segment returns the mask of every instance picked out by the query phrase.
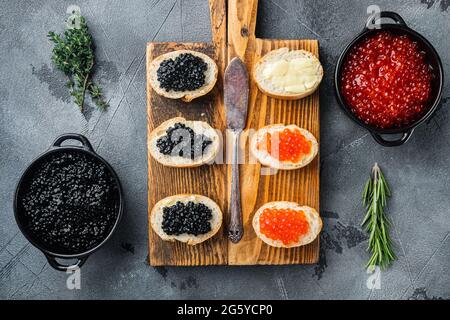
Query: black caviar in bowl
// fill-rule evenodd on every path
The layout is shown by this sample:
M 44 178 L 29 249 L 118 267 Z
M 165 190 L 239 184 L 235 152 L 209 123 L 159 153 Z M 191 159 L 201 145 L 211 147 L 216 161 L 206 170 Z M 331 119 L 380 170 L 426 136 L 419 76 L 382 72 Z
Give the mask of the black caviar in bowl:
M 116 227 L 121 217 L 123 209 L 122 193 L 120 183 L 117 176 L 111 166 L 103 159 L 94 152 L 90 143 L 84 136 L 77 134 L 66 134 L 58 137 L 49 150 L 35 160 L 26 170 L 20 180 L 16 190 L 14 205 L 15 217 L 21 231 L 31 243 L 43 252 L 52 267 L 64 271 L 70 268 L 79 267 L 85 262 L 89 255 L 100 247 L 109 239 Z M 81 146 L 61 146 L 65 140 L 76 140 L 81 142 Z M 67 265 L 59 263 L 56 259 L 75 259 L 76 263 Z

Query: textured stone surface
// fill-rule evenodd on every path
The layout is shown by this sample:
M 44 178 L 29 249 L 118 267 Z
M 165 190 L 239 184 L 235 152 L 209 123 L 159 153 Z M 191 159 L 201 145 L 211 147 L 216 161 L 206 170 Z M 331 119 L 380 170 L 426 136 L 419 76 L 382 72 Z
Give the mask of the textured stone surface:
M 293 1 L 260 0 L 257 35 L 269 38 L 319 38 L 326 75 L 321 90 L 322 145 L 321 207 L 324 223 L 320 263 L 312 266 L 258 267 L 154 268 L 147 265 L 147 222 L 145 76 L 144 54 L 146 41 L 208 41 L 210 34 L 208 5 L 206 0 L 74 1 L 86 16 L 97 45 L 98 68 L 96 76 L 110 101 L 110 110 L 104 114 L 93 109 L 83 116 L 72 103 L 64 84 L 64 78 L 53 66 L 50 60 L 51 45 L 45 37 L 48 30 L 63 30 L 67 3 L 55 0 L 39 3 L 32 1 L 0 2 L 0 152 L 0 299 L 25 298 L 128 298 L 189 299 L 196 298 L 351 299 L 415 298 L 419 299 L 450 298 L 450 216 L 449 178 L 450 130 L 448 104 L 450 94 L 449 81 L 445 86 L 443 106 L 429 122 L 419 127 L 407 145 L 392 149 L 382 148 L 375 143 L 368 133 L 351 122 L 337 105 L 332 84 L 335 61 L 344 45 L 361 30 L 365 22 L 367 6 L 376 2 L 383 10 L 394 10 L 401 14 L 410 26 L 429 38 L 442 57 L 446 73 L 450 75 L 450 43 L 447 38 L 450 27 L 449 1 L 428 0 L 374 1 L 347 0 Z M 91 257 L 82 269 L 81 290 L 67 290 L 66 284 L 67 275 L 53 270 L 39 251 L 27 243 L 15 224 L 12 207 L 14 188 L 21 173 L 31 160 L 46 149 L 56 136 L 66 132 L 78 132 L 86 135 L 99 153 L 113 165 L 121 179 L 125 191 L 126 205 L 125 215 L 118 231 L 107 245 Z M 368 258 L 366 236 L 359 227 L 362 213 L 358 195 L 375 160 L 381 165 L 394 190 L 388 212 L 394 222 L 392 233 L 399 258 L 390 269 L 381 273 L 381 289 L 369 290 L 366 285 L 368 277 L 363 267 Z

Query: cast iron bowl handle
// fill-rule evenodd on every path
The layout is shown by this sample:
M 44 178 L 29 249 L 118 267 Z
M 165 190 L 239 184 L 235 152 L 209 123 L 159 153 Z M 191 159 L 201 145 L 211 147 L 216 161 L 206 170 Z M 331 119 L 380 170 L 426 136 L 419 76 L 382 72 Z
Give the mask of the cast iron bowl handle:
M 382 18 L 388 18 L 392 19 L 395 23 L 403 26 L 407 26 L 406 23 L 402 17 L 398 14 L 394 12 L 388 11 L 381 11 L 383 12 L 375 13 L 369 17 L 366 24 L 366 28 L 369 29 L 374 29 L 374 26 L 376 26 L 377 21 L 381 19 Z
M 61 264 L 57 261 L 55 257 L 47 254 L 45 254 L 46 257 L 48 262 L 54 269 L 65 272 L 68 270 L 72 270 L 77 268 L 81 268 L 81 267 L 86 261 L 88 257 L 89 256 L 85 256 L 78 258 L 74 258 L 78 260 L 77 261 L 76 263 L 69 265 L 65 265 Z
M 375 141 L 381 145 L 387 147 L 391 147 L 400 146 L 407 142 L 411 136 L 414 130 L 415 129 L 411 129 L 403 133 L 401 138 L 394 140 L 385 140 L 381 135 L 377 133 L 372 131 L 371 134 Z
M 80 134 L 74 133 L 68 133 L 60 136 L 55 140 L 52 146 L 55 147 L 60 147 L 63 142 L 67 140 L 76 140 L 80 142 L 81 142 L 83 148 L 93 152 L 95 152 L 93 148 L 88 139 L 84 136 Z

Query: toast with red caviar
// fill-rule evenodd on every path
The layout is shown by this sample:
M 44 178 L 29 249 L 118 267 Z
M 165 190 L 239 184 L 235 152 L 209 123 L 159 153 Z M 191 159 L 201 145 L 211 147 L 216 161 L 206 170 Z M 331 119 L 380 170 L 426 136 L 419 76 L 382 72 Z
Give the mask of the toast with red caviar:
M 318 143 L 314 135 L 307 130 L 294 125 L 274 124 L 261 128 L 251 137 L 250 144 L 250 150 L 253 156 L 262 164 L 269 167 L 281 170 L 292 170 L 304 167 L 310 163 L 316 156 L 318 152 Z
M 258 237 L 265 243 L 271 246 L 289 248 L 301 246 L 308 244 L 314 241 L 319 234 L 322 228 L 322 221 L 317 211 L 309 206 L 302 206 L 294 202 L 279 201 L 277 202 L 271 202 L 267 203 L 257 210 L 253 218 L 253 227 Z
M 189 245 L 195 245 L 205 241 L 215 235 L 219 230 L 222 224 L 222 213 L 216 202 L 206 196 L 191 194 L 181 194 L 170 196 L 163 199 L 156 203 L 152 210 L 150 220 L 152 228 L 158 235 L 162 239 L 168 241 L 178 241 L 186 243 Z

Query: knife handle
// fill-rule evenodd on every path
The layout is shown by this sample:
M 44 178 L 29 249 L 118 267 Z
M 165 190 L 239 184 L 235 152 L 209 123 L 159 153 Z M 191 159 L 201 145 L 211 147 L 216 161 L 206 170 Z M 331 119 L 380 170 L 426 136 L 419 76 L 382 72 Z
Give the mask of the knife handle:
M 239 143 L 240 131 L 236 131 L 232 130 L 231 132 L 233 136 L 233 144 L 232 148 L 233 150 L 232 162 L 231 185 L 230 208 L 230 222 L 228 232 L 228 236 L 232 243 L 238 243 L 241 239 L 243 235 L 242 215 L 241 206 L 240 184 L 239 181 Z

